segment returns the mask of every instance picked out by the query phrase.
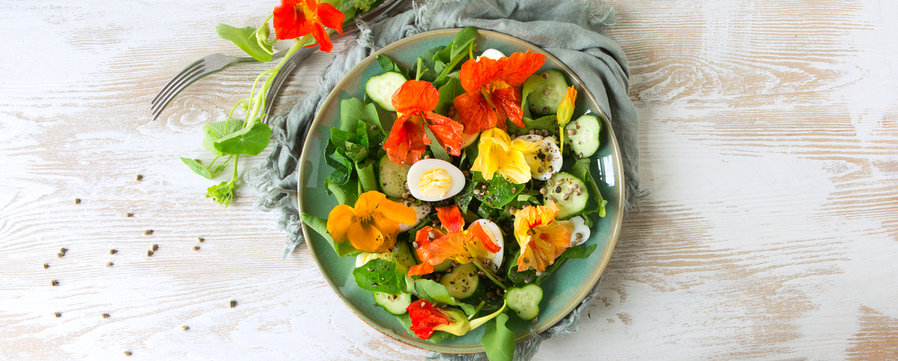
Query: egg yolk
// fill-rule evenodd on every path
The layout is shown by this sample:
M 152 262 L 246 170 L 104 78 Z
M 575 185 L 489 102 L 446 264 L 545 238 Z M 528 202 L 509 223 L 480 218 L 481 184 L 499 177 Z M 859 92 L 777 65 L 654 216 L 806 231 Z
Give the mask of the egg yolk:
M 445 169 L 439 168 L 434 168 L 423 173 L 418 183 L 418 188 L 422 195 L 431 198 L 443 198 L 448 194 L 452 185 L 452 179 L 449 173 Z

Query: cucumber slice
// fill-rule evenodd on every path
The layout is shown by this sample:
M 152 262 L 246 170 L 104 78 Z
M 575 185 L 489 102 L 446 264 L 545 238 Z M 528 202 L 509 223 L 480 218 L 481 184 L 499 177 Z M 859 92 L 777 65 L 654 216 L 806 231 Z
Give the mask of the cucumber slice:
M 392 256 L 393 260 L 404 267 L 409 268 L 415 265 L 416 263 L 415 259 L 411 252 L 409 247 L 405 241 L 397 241 L 393 251 Z
M 373 296 L 376 303 L 392 314 L 397 315 L 405 314 L 407 309 L 411 303 L 411 295 L 407 293 L 401 293 L 396 295 L 380 292 L 373 292 Z
M 396 91 L 407 79 L 401 74 L 397 72 L 386 72 L 386 73 L 370 78 L 365 86 L 365 90 L 368 97 L 376 103 L 382 108 L 389 111 L 395 111 L 391 100 L 392 96 Z
M 441 277 L 440 282 L 447 290 L 449 294 L 459 300 L 471 297 L 475 292 L 479 285 L 478 269 L 473 264 L 468 263 L 456 267 Z
M 379 170 L 378 174 L 380 187 L 384 194 L 392 198 L 401 198 L 407 191 L 406 183 L 408 171 L 411 166 L 409 165 L 401 165 L 390 160 L 388 156 L 384 155 L 379 162 Z
M 416 213 L 416 221 L 413 225 L 399 224 L 399 228 L 400 232 L 405 232 L 415 227 L 416 226 L 430 214 L 432 210 L 432 206 L 426 202 L 422 202 L 418 204 L 408 200 L 398 199 L 399 200 L 393 199 L 397 202 L 405 205 L 412 208 Z
M 544 81 L 531 92 L 527 98 L 528 105 L 531 113 L 541 115 L 554 114 L 566 94 L 568 86 L 565 76 L 561 72 L 554 70 L 549 70 L 533 76 L 541 77 Z
M 504 296 L 508 307 L 516 312 L 519 317 L 525 320 L 531 320 L 537 317 L 539 313 L 539 304 L 543 296 L 543 292 L 541 288 L 535 284 L 530 284 L 520 288 L 512 288 L 508 290 Z
M 581 158 L 592 156 L 598 149 L 600 144 L 600 134 L 602 126 L 597 117 L 591 114 L 587 114 L 580 117 L 566 125 L 565 130 L 568 136 L 565 142 L 570 145 L 572 150 Z
M 451 259 L 448 259 L 437 265 L 434 266 L 434 272 L 444 272 L 450 268 L 453 264 L 455 262 Z
M 546 188 L 545 199 L 550 199 L 554 201 L 559 209 L 558 218 L 565 219 L 582 211 L 586 207 L 589 196 L 585 184 L 578 178 L 566 172 L 560 172 L 551 177 L 546 183 Z

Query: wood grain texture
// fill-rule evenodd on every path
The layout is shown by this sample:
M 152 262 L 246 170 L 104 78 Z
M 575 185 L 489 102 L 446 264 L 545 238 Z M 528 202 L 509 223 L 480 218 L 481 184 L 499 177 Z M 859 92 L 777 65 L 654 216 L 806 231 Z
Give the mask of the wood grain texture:
M 619 20 L 610 32 L 630 57 L 632 95 L 640 115 L 640 148 L 642 185 L 651 191 L 638 211 L 629 216 L 596 301 L 592 303 L 578 332 L 545 341 L 534 360 L 725 359 L 895 360 L 898 356 L 898 99 L 898 3 L 883 1 L 611 1 Z M 246 26 L 263 20 L 271 2 L 147 1 L 115 3 L 89 0 L 76 2 L 0 1 L 0 27 L 6 50 L 0 61 L 0 270 L 0 359 L 113 359 L 130 350 L 133 359 L 224 359 L 369 360 L 422 359 L 428 354 L 384 337 L 351 314 L 326 285 L 305 247 L 282 261 L 283 240 L 272 215 L 252 209 L 255 196 L 249 188 L 228 210 L 201 197 L 210 182 L 190 174 L 176 156 L 205 156 L 199 141 L 201 124 L 222 118 L 265 65 L 238 66 L 206 78 L 184 91 L 155 123 L 150 120 L 148 102 L 169 77 L 195 58 L 214 52 L 238 53 L 213 33 L 217 22 Z M 316 76 L 330 59 L 319 53 L 308 60 L 291 80 L 277 109 L 284 110 L 316 86 Z M 155 244 L 159 249 L 149 258 L 146 251 Z M 338 52 L 350 38 L 336 41 Z

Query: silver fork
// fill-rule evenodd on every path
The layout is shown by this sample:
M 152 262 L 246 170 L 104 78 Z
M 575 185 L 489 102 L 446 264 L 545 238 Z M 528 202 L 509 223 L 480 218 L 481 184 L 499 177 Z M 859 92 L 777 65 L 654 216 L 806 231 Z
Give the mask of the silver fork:
M 231 65 L 241 63 L 256 62 L 259 61 L 251 57 L 237 57 L 216 53 L 204 57 L 198 60 L 186 67 L 173 77 L 154 97 L 151 101 L 151 108 L 154 120 L 159 116 L 162 111 L 181 91 L 194 82 L 201 78 L 219 71 Z M 285 55 L 286 49 L 273 54 L 272 59 L 276 59 Z
M 174 76 L 154 97 L 151 101 L 151 108 L 153 120 L 157 119 L 166 106 L 183 90 L 191 84 L 201 78 L 219 71 L 231 65 L 241 63 L 258 61 L 251 57 L 236 57 L 219 54 L 213 54 L 202 58 L 191 64 Z M 286 77 L 280 74 L 290 74 L 299 62 L 309 57 L 318 47 L 306 48 L 299 50 L 288 60 L 273 82 L 266 100 L 266 110 L 270 109 Z M 378 19 L 380 15 L 385 15 L 405 0 L 388 0 L 358 18 L 363 21 L 368 22 Z M 342 33 L 343 36 L 359 31 L 357 27 L 353 26 Z M 273 54 L 272 59 L 280 58 L 285 54 L 286 50 Z

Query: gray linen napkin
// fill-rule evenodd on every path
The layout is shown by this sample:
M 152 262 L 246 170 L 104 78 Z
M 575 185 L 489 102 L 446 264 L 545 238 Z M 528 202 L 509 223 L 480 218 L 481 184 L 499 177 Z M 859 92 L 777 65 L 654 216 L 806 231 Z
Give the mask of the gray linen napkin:
M 360 25 L 363 30 L 356 45 L 335 56 L 320 80 L 320 87 L 286 114 L 274 118 L 272 125 L 275 142 L 271 153 L 261 165 L 246 174 L 245 180 L 261 194 L 256 208 L 268 211 L 276 209 L 280 211 L 279 226 L 287 233 L 288 239 L 284 257 L 303 242 L 296 203 L 297 175 L 296 170 L 306 128 L 330 91 L 350 69 L 373 51 L 402 38 L 425 31 L 443 28 L 473 26 L 497 31 L 515 36 L 535 44 L 550 52 L 571 68 L 582 79 L 610 119 L 622 152 L 627 194 L 626 210 L 634 209 L 639 194 L 638 163 L 638 127 L 636 111 L 628 96 L 629 72 L 625 55 L 619 46 L 605 34 L 605 27 L 613 23 L 613 9 L 584 1 L 511 0 L 435 0 L 378 23 Z M 576 332 L 581 313 L 599 289 L 597 285 L 584 301 L 567 317 L 549 330 L 517 345 L 515 360 L 531 360 L 541 342 L 552 335 Z M 485 354 L 466 355 L 434 354 L 430 358 L 448 360 L 486 360 Z

